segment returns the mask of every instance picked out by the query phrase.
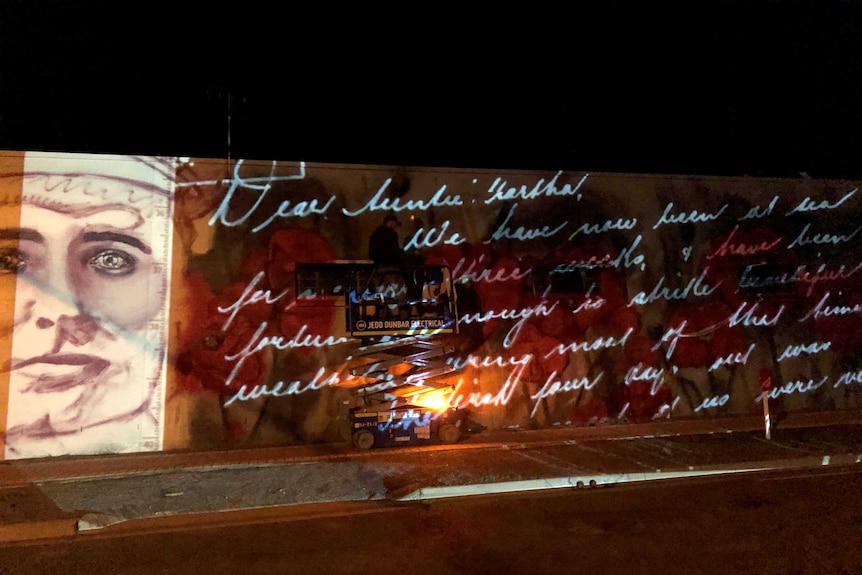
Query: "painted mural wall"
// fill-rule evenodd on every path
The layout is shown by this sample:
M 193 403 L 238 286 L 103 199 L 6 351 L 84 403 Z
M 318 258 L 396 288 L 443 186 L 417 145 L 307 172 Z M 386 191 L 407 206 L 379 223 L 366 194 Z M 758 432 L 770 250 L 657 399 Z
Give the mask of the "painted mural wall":
M 0 154 L 0 355 L 0 420 L 5 458 L 343 441 L 347 403 L 357 382 L 349 367 L 362 341 L 346 331 L 345 300 L 335 287 L 328 295 L 297 282 L 297 265 L 378 260 L 398 266 L 446 265 L 451 273 L 459 330 L 435 335 L 452 351 L 445 361 L 455 370 L 443 377 L 449 404 L 467 412 L 476 429 L 645 422 L 658 418 L 698 418 L 761 413 L 761 382 L 771 380 L 770 400 L 784 411 L 830 411 L 862 407 L 862 309 L 859 182 L 564 172 L 440 169 L 261 161 L 7 152 Z M 374 255 L 386 233 L 398 247 Z

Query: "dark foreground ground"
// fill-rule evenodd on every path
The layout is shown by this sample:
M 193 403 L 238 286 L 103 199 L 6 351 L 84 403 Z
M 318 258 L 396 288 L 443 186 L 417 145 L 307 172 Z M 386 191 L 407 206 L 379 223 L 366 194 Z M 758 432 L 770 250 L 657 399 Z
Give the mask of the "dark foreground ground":
M 295 507 L 227 514 L 220 520 L 152 525 L 148 528 L 93 532 L 63 539 L 0 546 L 0 573 L 17 575 L 140 574 L 332 573 L 347 574 L 558 574 L 562 573 L 655 574 L 746 574 L 817 575 L 862 573 L 862 472 L 856 467 L 785 471 L 707 479 L 647 483 L 591 489 L 558 490 L 413 503 L 385 501 L 336 503 L 309 508 Z
M 779 471 L 797 473 L 857 468 L 862 461 L 862 412 L 823 414 L 796 414 L 787 417 L 766 441 L 757 418 L 697 421 L 657 421 L 650 424 L 527 431 L 484 432 L 466 437 L 456 444 L 440 444 L 361 451 L 344 444 L 261 448 L 220 452 L 141 454 L 0 462 L 0 545 L 44 539 L 75 538 L 173 528 L 179 525 L 192 525 L 258 522 L 290 512 L 314 513 L 318 505 L 329 505 L 331 515 L 345 514 L 345 509 L 372 509 L 383 504 L 433 503 L 448 499 L 596 487 L 617 487 L 682 479 L 696 480 L 713 477 Z M 265 515 L 248 515 L 248 510 L 265 510 Z

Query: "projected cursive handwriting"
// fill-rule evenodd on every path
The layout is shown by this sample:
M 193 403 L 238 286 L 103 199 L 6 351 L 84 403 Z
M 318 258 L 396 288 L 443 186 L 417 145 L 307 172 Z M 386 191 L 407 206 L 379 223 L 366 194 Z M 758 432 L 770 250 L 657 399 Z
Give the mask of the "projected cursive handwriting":
M 862 306 L 855 304 L 851 306 L 842 305 L 834 306 L 825 305 L 827 301 L 830 297 L 832 292 L 826 292 L 816 305 L 803 316 L 798 322 L 802 322 L 808 319 L 835 316 L 842 316 L 850 314 L 857 314 L 862 313 Z
M 493 358 L 487 357 L 481 360 L 473 356 L 480 366 L 501 364 L 506 363 L 514 367 L 508 374 L 506 379 L 500 389 L 495 393 L 472 392 L 465 396 L 461 391 L 463 379 L 459 380 L 449 397 L 449 405 L 456 407 L 462 407 L 468 405 L 479 407 L 490 405 L 501 406 L 508 404 L 514 392 L 517 388 L 526 369 L 533 357 L 530 353 L 519 358 L 510 357 L 507 361 L 502 358 Z M 472 366 L 473 361 L 467 360 Z
M 352 303 L 358 304 L 368 300 L 377 299 L 385 303 L 386 300 L 392 300 L 404 295 L 408 292 L 406 285 L 398 283 L 388 283 L 375 286 L 373 290 L 367 286 L 362 293 L 357 295 L 356 290 L 351 290 L 350 295 L 350 299 Z
M 250 387 L 244 383 L 240 389 L 224 403 L 225 408 L 236 401 L 246 401 L 268 396 L 273 397 L 281 397 L 293 395 L 300 395 L 307 392 L 321 389 L 325 387 L 338 385 L 341 381 L 339 373 L 333 373 L 326 377 L 326 368 L 320 367 L 310 382 L 304 383 L 297 380 L 289 382 L 279 381 L 272 385 L 263 384 Z
M 667 344 L 667 348 L 665 352 L 665 358 L 669 360 L 672 356 L 675 350 L 677 342 L 681 338 L 697 338 L 701 337 L 723 325 L 724 322 L 694 332 L 688 333 L 684 332 L 687 325 L 687 320 L 683 320 L 677 327 L 669 327 L 664 333 L 660 339 L 652 348 L 653 352 L 660 350 L 663 344 Z
M 585 300 L 572 310 L 573 315 L 585 310 L 595 310 L 600 308 L 606 304 L 606 300 L 600 296 L 593 296 L 592 294 L 597 284 L 592 283 L 585 294 Z
M 801 280 L 799 276 L 804 269 L 804 266 L 798 266 L 794 272 L 787 272 L 777 273 L 770 275 L 758 276 L 753 273 L 758 267 L 769 271 L 771 267 L 766 264 L 754 264 L 748 265 L 744 268 L 739 280 L 738 285 L 740 289 L 752 289 L 778 287 L 796 283 Z
M 613 261 L 613 266 L 617 269 L 625 268 L 627 269 L 633 266 L 636 266 L 643 270 L 645 269 L 645 256 L 639 253 L 633 256 L 635 250 L 642 240 L 642 235 L 637 235 L 630 245 L 622 249 L 620 253 Z
M 217 209 L 208 222 L 210 226 L 218 222 L 227 227 L 234 227 L 244 224 L 256 211 L 272 188 L 274 183 L 293 180 L 302 180 L 305 176 L 305 163 L 300 163 L 300 174 L 288 176 L 275 176 L 277 163 L 273 161 L 269 177 L 244 178 L 239 174 L 243 161 L 239 159 L 234 166 L 232 179 L 228 180 L 229 186 L 228 190 Z M 322 215 L 329 209 L 335 198 L 331 196 L 321 207 L 317 200 L 301 201 L 292 206 L 289 200 L 282 201 L 277 209 L 251 230 L 254 234 L 266 227 L 278 218 L 305 217 L 313 214 Z M 228 213 L 231 207 L 231 202 L 237 190 L 241 190 L 258 193 L 258 197 L 250 208 L 245 213 L 234 220 L 228 220 Z
M 466 265 L 467 258 L 461 258 L 452 270 L 452 276 L 456 282 L 463 281 L 491 283 L 513 281 L 518 281 L 530 274 L 532 270 L 528 269 L 521 271 L 519 267 L 515 267 L 510 270 L 502 267 L 495 269 L 484 267 L 483 261 L 485 256 L 481 254 L 477 261 L 475 257 L 471 259 L 469 265 Z M 481 270 L 476 271 L 476 267 L 480 265 L 483 266 Z
M 580 351 L 586 352 L 617 347 L 624 347 L 628 339 L 635 329 L 630 327 L 621 338 L 617 338 L 610 336 L 606 336 L 599 337 L 592 341 L 574 342 L 567 344 L 559 344 L 544 356 L 546 359 L 555 354 L 563 355 L 570 352 L 574 353 Z
M 556 301 L 549 305 L 549 302 L 543 301 L 534 306 L 518 309 L 508 309 L 496 311 L 479 312 L 471 314 L 468 313 L 463 315 L 459 318 L 459 323 L 483 323 L 495 319 L 513 319 L 518 320 L 508 331 L 502 343 L 505 348 L 509 348 L 513 345 L 517 338 L 526 321 L 532 317 L 547 316 L 551 314 L 560 302 Z
M 429 200 L 409 200 L 402 202 L 400 198 L 393 198 L 384 197 L 392 178 L 388 178 L 372 198 L 361 208 L 352 211 L 342 207 L 342 214 L 349 216 L 356 216 L 366 212 L 372 212 L 384 210 L 390 210 L 394 212 L 400 212 L 405 210 L 414 211 L 425 211 L 432 207 L 463 206 L 463 201 L 459 195 L 450 195 L 446 193 L 446 184 L 442 185 Z
M 705 259 L 712 259 L 716 257 L 729 255 L 733 256 L 740 255 L 746 256 L 764 252 L 770 251 L 780 244 L 784 239 L 778 238 L 770 242 L 763 241 L 758 245 L 750 245 L 743 243 L 733 243 L 734 236 L 740 227 L 736 225 L 722 244 L 713 252 L 707 255 Z
M 287 289 L 274 297 L 269 290 L 265 290 L 255 289 L 259 281 L 264 277 L 265 273 L 261 271 L 253 277 L 240 296 L 234 303 L 226 307 L 217 307 L 219 313 L 230 313 L 222 327 L 222 331 L 227 330 L 236 316 L 243 307 L 257 303 L 262 301 L 268 304 L 273 304 L 286 294 Z
M 762 208 L 759 206 L 752 206 L 746 214 L 739 218 L 739 221 L 742 221 L 752 219 L 758 219 L 766 217 L 772 214 L 775 206 L 778 200 L 778 196 L 774 196 L 769 204 L 766 208 Z
M 674 288 L 673 290 L 663 285 L 665 280 L 665 276 L 661 277 L 652 290 L 648 294 L 644 291 L 638 293 L 629 302 L 628 307 L 635 305 L 643 305 L 655 302 L 661 300 L 685 300 L 691 295 L 698 297 L 703 297 L 711 295 L 721 284 L 721 280 L 712 287 L 706 281 L 707 267 L 697 278 L 692 278 L 687 284 L 685 288 Z
M 235 362 L 232 370 L 225 381 L 226 387 L 230 385 L 246 359 L 266 348 L 271 347 L 282 351 L 287 349 L 305 347 L 323 348 L 348 342 L 350 338 L 342 337 L 335 337 L 331 335 L 325 336 L 306 334 L 307 326 L 303 325 L 292 338 L 281 336 L 264 336 L 268 323 L 263 321 L 242 350 L 232 355 L 225 355 L 225 360 L 229 362 Z
M 587 179 L 589 174 L 584 175 L 574 187 L 567 183 L 561 188 L 557 188 L 557 181 L 563 172 L 559 170 L 551 180 L 546 183 L 544 179 L 540 179 L 529 191 L 526 185 L 519 186 L 521 188 L 511 187 L 507 188 L 508 183 L 500 177 L 494 180 L 488 190 L 489 197 L 484 200 L 484 204 L 490 204 L 495 201 L 530 200 L 544 197 L 565 196 L 574 196 L 580 200 L 578 191 Z
M 826 264 L 821 264 L 815 272 L 811 272 L 799 270 L 798 276 L 801 281 L 808 284 L 807 296 L 811 295 L 816 285 L 821 282 L 824 282 L 848 279 L 862 268 L 862 263 L 851 269 L 847 269 L 843 264 L 836 270 L 829 270 Z
M 560 393 L 581 390 L 589 390 L 596 386 L 603 376 L 605 372 L 600 372 L 592 379 L 585 377 L 569 380 L 563 380 L 559 379 L 557 372 L 554 370 L 536 394 L 529 396 L 534 400 L 534 404 L 530 414 L 530 418 L 534 417 L 537 410 L 542 400 Z
M 726 356 L 717 358 L 709 368 L 707 371 L 714 371 L 724 366 L 743 365 L 747 363 L 753 350 L 755 349 L 756 344 L 752 342 L 746 352 L 740 352 L 730 353 Z
M 637 218 L 626 219 L 620 218 L 616 220 L 608 220 L 601 224 L 591 224 L 587 223 L 583 224 L 579 227 L 568 237 L 571 241 L 578 233 L 587 235 L 616 230 L 632 230 L 637 223 Z
M 499 368 L 518 367 L 525 367 L 531 360 L 533 356 L 529 353 L 520 357 L 508 356 L 478 356 L 470 354 L 465 357 L 450 357 L 446 359 L 446 364 L 451 366 L 456 370 L 460 370 L 468 366 L 478 369 L 493 367 Z
M 816 354 L 829 349 L 831 346 L 831 342 L 814 342 L 809 344 L 793 345 L 788 345 L 782 352 L 777 359 L 779 362 L 789 358 L 795 358 L 803 354 Z
M 459 245 L 465 242 L 466 238 L 462 237 L 456 232 L 446 237 L 450 221 L 446 220 L 441 226 L 439 232 L 436 227 L 431 227 L 426 231 L 424 227 L 417 230 L 404 247 L 404 251 L 415 249 L 430 248 L 442 243 L 444 245 Z
M 412 427 L 419 429 L 430 425 L 432 421 L 441 417 L 442 413 L 438 412 L 427 411 L 423 412 L 417 409 L 409 409 L 398 417 L 396 417 L 394 412 L 390 412 L 390 418 L 377 426 L 379 432 L 384 432 L 390 429 L 401 429 L 406 430 Z
M 824 200 L 816 204 L 810 197 L 807 197 L 803 200 L 795 207 L 786 214 L 787 215 L 803 212 L 810 212 L 822 210 L 829 210 L 837 208 L 856 193 L 857 189 L 854 189 L 840 199 L 833 203 Z
M 450 397 L 452 406 L 483 408 L 508 425 L 513 418 L 567 417 L 569 399 L 586 392 L 610 414 L 625 410 L 623 397 L 639 398 L 628 408 L 647 418 L 666 414 L 681 401 L 696 413 L 745 412 L 761 359 L 774 371 L 775 382 L 792 380 L 772 390 L 772 398 L 810 393 L 805 400 L 819 405 L 823 373 L 845 365 L 827 380 L 837 386 L 862 383 L 862 371 L 840 372 L 855 366 L 852 346 L 838 344 L 828 330 L 852 330 L 862 309 L 855 290 L 862 268 L 857 251 L 861 227 L 853 228 L 857 200 L 858 188 L 787 184 L 788 195 L 780 183 L 735 181 L 717 194 L 702 195 L 691 182 L 674 188 L 676 196 L 629 196 L 636 187 L 623 177 L 551 172 L 535 175 L 504 172 L 474 177 L 460 172 L 435 173 L 417 170 L 408 194 L 395 194 L 396 181 L 374 168 L 354 170 L 348 178 L 321 168 L 314 180 L 313 195 L 286 194 L 299 186 L 279 182 L 305 179 L 305 164 L 273 167 L 236 162 L 201 222 L 259 232 L 255 241 L 264 249 L 268 232 L 300 222 L 330 238 L 338 262 L 352 257 L 384 215 L 394 213 L 407 224 L 399 232 L 403 250 L 428 265 L 445 260 L 458 293 L 458 321 L 475 354 L 445 359 L 453 368 L 467 370 Z M 336 325 L 315 336 L 313 323 L 297 313 L 299 331 L 282 336 L 273 319 L 258 324 L 262 305 L 283 313 L 293 292 L 269 287 L 262 271 L 218 308 L 218 325 L 234 331 L 251 308 L 258 318 L 226 357 L 230 403 L 258 398 L 297 395 L 332 385 L 347 385 L 347 375 L 317 363 L 303 375 L 274 373 L 261 385 L 248 384 L 234 394 L 249 364 L 272 352 L 289 355 L 294 348 L 323 348 L 350 342 Z M 370 298 L 392 299 L 407 292 L 406 283 L 372 288 L 343 286 L 348 304 Z M 193 262 L 204 267 L 233 251 L 220 250 Z M 329 191 L 346 190 L 370 179 L 361 196 Z M 395 378 L 379 382 L 382 393 L 398 385 Z M 286 356 L 273 365 L 299 371 Z M 664 190 L 660 182 L 646 182 L 643 190 Z M 817 320 L 803 331 L 796 321 Z M 425 425 L 409 417 L 399 424 Z M 247 177 L 253 168 L 266 177 Z M 404 220 L 412 211 L 429 213 Z M 493 410 L 517 402 L 517 409 Z M 417 182 L 435 182 L 418 191 Z
M 858 227 L 851 233 L 846 235 L 842 234 L 836 235 L 828 233 L 821 233 L 815 234 L 812 236 L 808 234 L 811 227 L 811 223 L 807 223 L 796 239 L 788 245 L 788 250 L 798 246 L 803 246 L 811 244 L 820 245 L 828 245 L 826 244 L 836 245 L 848 242 L 859 232 L 862 227 Z
M 767 313 L 756 314 L 759 303 L 755 302 L 748 310 L 749 303 L 744 300 L 730 317 L 727 324 L 732 327 L 740 324 L 747 327 L 762 327 L 775 326 L 785 310 L 783 303 L 771 318 Z
M 775 399 L 782 395 L 788 395 L 796 393 L 802 394 L 810 392 L 820 388 L 830 379 L 828 375 L 816 382 L 811 379 L 804 381 L 800 380 L 789 382 L 780 386 L 774 387 L 767 392 L 770 398 Z M 755 402 L 759 402 L 763 399 L 759 393 L 755 398 Z
M 624 379 L 625 386 L 631 386 L 632 383 L 639 381 L 647 381 L 651 382 L 650 395 L 655 395 L 664 382 L 664 368 L 656 368 L 649 366 L 644 366 L 640 361 L 638 364 L 629 368 Z
M 709 397 L 704 399 L 701 404 L 694 408 L 694 412 L 699 412 L 704 409 L 710 409 L 720 407 L 722 407 L 728 403 L 730 398 L 729 394 L 722 394 L 724 395 Z
M 520 226 L 514 230 L 509 227 L 509 222 L 517 207 L 515 203 L 508 212 L 505 219 L 492 234 L 490 238 L 482 242 L 488 244 L 494 241 L 506 239 L 526 241 L 538 238 L 548 238 L 552 237 L 562 230 L 566 226 L 568 222 L 564 222 L 555 227 L 548 226 L 544 226 L 540 228 L 527 228 Z
M 604 256 L 592 256 L 586 257 L 580 260 L 571 260 L 566 263 L 557 264 L 550 273 L 553 274 L 564 274 L 571 273 L 578 270 L 587 269 L 610 267 L 614 266 L 614 259 L 608 254 Z
M 673 208 L 673 202 L 667 204 L 663 213 L 657 222 L 653 226 L 653 230 L 664 224 L 683 223 L 699 223 L 716 220 L 721 216 L 728 206 L 725 204 L 717 211 L 713 213 L 702 213 L 695 210 L 688 212 L 683 212 L 675 215 L 670 212 Z
M 842 374 L 836 381 L 833 385 L 833 388 L 836 388 L 842 385 L 850 385 L 862 382 L 862 370 L 857 371 L 849 371 Z

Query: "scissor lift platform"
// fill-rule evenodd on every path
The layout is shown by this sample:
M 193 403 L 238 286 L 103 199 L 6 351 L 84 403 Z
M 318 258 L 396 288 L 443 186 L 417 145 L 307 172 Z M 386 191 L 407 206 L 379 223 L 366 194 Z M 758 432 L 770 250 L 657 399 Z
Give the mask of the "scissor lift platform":
M 455 443 L 460 438 L 461 414 L 457 409 L 448 406 L 443 397 L 452 387 L 447 384 L 441 384 L 434 379 L 455 371 L 444 359 L 452 351 L 434 340 L 414 337 L 394 340 L 361 348 L 353 360 L 358 364 L 351 368 L 351 374 L 363 381 L 353 392 L 358 404 L 349 410 L 353 444 L 359 449 L 436 440 L 446 443 Z M 439 407 L 428 401 L 429 396 L 441 399 Z
M 356 446 L 362 448 L 436 439 L 446 442 L 456 442 L 460 436 L 461 413 L 448 405 L 446 396 L 451 386 L 440 381 L 440 377 L 455 371 L 445 358 L 453 351 L 441 343 L 441 338 L 458 332 L 457 298 L 449 268 L 442 265 L 377 265 L 370 262 L 296 263 L 297 309 L 321 307 L 343 307 L 346 335 L 363 343 L 349 359 L 353 399 L 349 407 L 350 434 Z

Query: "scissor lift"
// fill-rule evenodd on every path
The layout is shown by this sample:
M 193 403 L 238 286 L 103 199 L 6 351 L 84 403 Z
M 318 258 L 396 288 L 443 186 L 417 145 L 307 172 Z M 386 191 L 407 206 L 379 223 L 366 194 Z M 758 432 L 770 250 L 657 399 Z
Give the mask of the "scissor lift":
M 297 264 L 297 294 L 311 302 L 325 298 L 341 298 L 345 311 L 345 327 L 350 336 L 362 342 L 350 359 L 350 373 L 357 384 L 352 388 L 353 400 L 348 407 L 351 439 L 356 448 L 410 444 L 427 441 L 457 442 L 461 435 L 462 413 L 447 404 L 451 386 L 440 381 L 440 377 L 456 371 L 445 359 L 453 351 L 440 341 L 443 335 L 458 333 L 457 309 L 450 271 L 446 266 L 380 266 L 363 262 L 341 262 L 322 264 Z
M 461 415 L 458 410 L 449 406 L 446 398 L 452 387 L 434 380 L 456 370 L 444 361 L 451 350 L 432 340 L 413 338 L 404 338 L 361 348 L 357 358 L 359 365 L 351 369 L 351 374 L 360 379 L 363 383 L 352 391 L 357 403 L 349 409 L 353 443 L 357 448 L 366 449 L 373 447 L 436 440 L 446 443 L 456 443 L 461 435 Z

